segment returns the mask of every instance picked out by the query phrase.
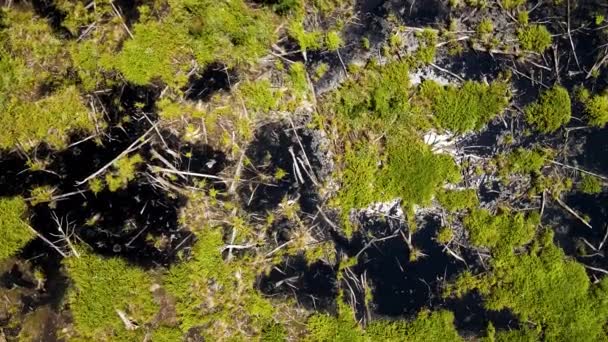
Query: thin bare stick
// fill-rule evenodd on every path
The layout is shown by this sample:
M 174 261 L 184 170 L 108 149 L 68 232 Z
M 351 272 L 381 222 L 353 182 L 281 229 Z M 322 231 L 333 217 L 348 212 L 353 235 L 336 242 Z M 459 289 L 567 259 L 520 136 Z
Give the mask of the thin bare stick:
M 122 24 L 126 31 L 132 39 L 134 38 L 133 35 L 126 24 L 126 23 L 123 17 L 118 10 L 114 4 L 113 1 L 110 1 L 110 3 L 113 9 L 116 14 L 120 19 Z
M 589 228 L 592 229 L 593 227 L 583 218 L 571 208 L 558 198 L 559 197 L 554 196 L 553 198 L 555 199 L 557 203 L 583 223 L 585 225 Z
M 304 184 L 305 182 L 298 165 L 298 163 L 294 153 L 292 147 L 289 147 L 288 151 L 292 157 L 293 161 L 294 176 L 296 179 L 296 181 L 298 181 L 298 179 L 301 184 Z
M 152 147 L 151 152 L 152 156 L 156 158 L 169 168 L 173 170 L 178 171 L 174 165 L 172 164 L 166 159 L 158 152 L 154 149 Z M 183 175 L 179 174 L 178 175 L 179 177 L 183 179 L 187 179 L 187 177 Z
M 150 139 L 146 139 L 142 141 L 152 130 L 154 130 L 155 126 L 153 126 L 141 136 L 137 139 L 122 152 L 116 157 L 106 164 L 101 168 L 83 180 L 76 183 L 76 186 L 79 186 L 98 176 L 111 166 L 118 160 L 124 156 L 138 149 L 145 144 L 150 141 Z
M 580 71 L 581 69 L 580 64 L 577 55 L 573 41 L 571 33 L 570 16 L 571 7 L 570 4 L 570 0 L 568 0 L 567 3 L 567 33 L 569 40 L 575 59 L 577 65 L 579 69 Z
M 349 76 L 349 74 L 342 58 L 340 52 L 338 48 L 336 51 L 342 67 L 346 77 L 348 78 Z
M 600 179 L 608 181 L 608 178 L 605 177 L 601 175 L 576 167 L 568 165 L 552 160 L 549 159 L 548 161 L 553 164 L 561 166 L 567 168 L 575 170 L 600 178 Z
M 246 152 L 242 151 L 238 161 L 234 176 L 231 184 L 228 190 L 228 193 L 235 194 L 236 192 L 237 184 L 237 180 L 241 178 L 240 177 L 242 170 L 243 162 L 245 157 L 245 153 Z
M 604 269 L 590 266 L 583 264 L 584 267 L 591 270 L 599 272 L 606 274 L 608 274 L 608 271 Z
M 462 82 L 466 81 L 461 77 L 454 73 L 448 70 L 438 66 L 436 64 L 432 63 L 430 65 L 438 70 L 446 73 L 456 78 Z
M 159 172 L 173 174 L 189 176 L 212 179 L 223 181 L 232 180 L 213 175 L 192 172 L 180 171 L 153 166 L 149 166 L 150 170 L 155 173 Z
M 300 138 L 297 132 L 297 130 L 293 121 L 291 118 L 289 118 L 290 124 L 292 127 L 294 134 L 299 145 L 305 160 L 307 164 L 311 171 L 310 173 L 306 172 L 308 173 L 310 177 L 312 182 L 317 186 L 319 185 L 316 180 L 314 176 L 314 169 L 311 164 Z
M 154 128 L 161 141 L 167 150 L 169 147 L 167 143 L 165 141 L 160 131 L 157 126 L 146 114 L 147 113 L 142 113 L 143 115 L 146 119 Z
M 62 257 L 66 258 L 68 257 L 62 250 L 49 240 L 33 228 L 29 225 L 26 226 L 41 239 L 50 246 L 58 252 Z
M 115 309 L 116 312 L 120 318 L 124 325 L 127 330 L 135 330 L 139 327 L 136 325 L 130 320 L 125 312 L 121 310 L 117 309 Z

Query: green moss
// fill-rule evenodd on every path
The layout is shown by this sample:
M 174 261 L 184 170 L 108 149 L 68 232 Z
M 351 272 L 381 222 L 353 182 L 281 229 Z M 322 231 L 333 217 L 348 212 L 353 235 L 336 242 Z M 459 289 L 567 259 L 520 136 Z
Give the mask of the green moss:
M 371 65 L 360 74 L 347 80 L 338 91 L 334 92 L 328 100 L 326 107 L 327 112 L 335 113 L 350 125 L 355 126 L 370 126 L 370 121 L 376 121 L 380 124 L 389 126 L 397 120 L 406 122 L 411 116 L 410 106 L 408 102 L 409 94 L 409 64 L 402 62 L 393 62 L 382 67 L 375 65 Z
M 214 61 L 219 60 L 230 66 L 244 64 L 263 56 L 276 37 L 276 26 L 275 19 L 267 9 L 255 9 L 242 0 L 227 1 L 199 0 L 182 0 L 175 11 L 180 24 L 189 28 L 189 33 L 193 41 L 192 46 L 194 53 L 199 64 L 204 65 Z
M 386 165 L 378 176 L 379 192 L 385 191 L 393 197 L 400 197 L 406 204 L 428 204 L 437 188 L 445 182 L 457 182 L 460 178 L 460 173 L 452 158 L 448 155 L 434 154 L 426 144 L 404 133 L 400 136 L 395 136 L 389 141 L 387 146 Z
M 176 311 L 180 328 L 185 331 L 199 326 L 205 339 L 214 340 L 230 338 L 237 340 L 248 339 L 250 335 L 259 336 L 262 329 L 274 323 L 273 316 L 275 310 L 270 301 L 264 298 L 256 290 L 254 286 L 258 275 L 255 267 L 252 267 L 253 260 L 248 258 L 234 259 L 224 262 L 222 255 L 222 248 L 224 244 L 221 228 L 205 227 L 197 235 L 197 242 L 192 249 L 192 259 L 172 267 L 165 280 L 167 290 L 176 300 Z
M 425 29 L 420 32 L 416 32 L 416 36 L 419 44 L 418 48 L 414 54 L 413 58 L 415 65 L 427 65 L 433 62 L 435 58 L 436 52 L 436 48 L 438 36 L 437 31 L 430 29 Z
M 53 198 L 54 194 L 56 190 L 54 187 L 46 185 L 47 186 L 39 186 L 32 189 L 30 193 L 30 203 L 34 206 L 40 203 L 44 203 L 51 202 Z
M 578 99 L 583 103 L 589 124 L 596 127 L 604 127 L 608 121 L 608 93 L 600 94 L 592 96 L 587 89 L 582 89 L 578 91 Z
M 344 43 L 341 37 L 339 32 L 335 31 L 332 30 L 327 33 L 325 37 L 325 44 L 326 48 L 330 51 L 334 51 L 339 49 Z
M 504 8 L 508 10 L 514 9 L 525 4 L 526 4 L 527 0 L 501 0 L 501 3 Z
M 188 65 L 187 60 L 189 52 L 188 46 L 191 42 L 183 28 L 174 24 L 151 21 L 146 23 L 136 23 L 133 29 L 134 38 L 126 41 L 121 52 L 113 62 L 118 70 L 124 75 L 127 80 L 139 85 L 145 85 L 157 79 L 176 87 L 183 86 L 187 80 L 185 66 Z
M 167 16 L 163 21 L 144 20 L 134 25 L 133 32 L 134 38 L 126 41 L 117 59 L 108 61 L 109 66 L 115 66 L 130 81 L 136 84 L 144 85 L 158 79 L 175 88 L 183 86 L 187 81 L 187 74 L 191 66 L 190 62 L 193 56 L 201 68 L 214 61 L 220 61 L 229 66 L 241 65 L 261 57 L 275 38 L 275 25 L 273 15 L 267 9 L 254 9 L 241 0 L 229 1 L 215 1 L 171 0 Z
M 538 174 L 546 163 L 547 159 L 551 157 L 552 151 L 545 149 L 531 149 L 517 148 L 517 149 L 507 154 L 502 154 L 498 156 L 498 161 L 499 173 L 504 180 L 511 174 L 519 174 L 523 175 L 528 174 Z
M 579 187 L 582 192 L 588 194 L 597 194 L 601 192 L 602 190 L 602 182 L 596 177 L 589 175 L 585 174 L 583 175 L 582 175 Z
M 317 313 L 308 318 L 306 325 L 308 333 L 304 340 L 312 342 L 332 342 L 336 341 L 363 342 L 363 331 L 355 319 L 351 309 L 344 303 L 339 303 L 338 313 L 337 317 L 324 313 Z
M 94 126 L 82 101 L 78 91 L 75 87 L 68 87 L 38 101 L 20 101 L 14 98 L 8 100 L 8 105 L 0 115 L 0 126 L 4 128 L 3 133 L 0 137 L 0 148 L 11 148 L 19 143 L 25 148 L 29 150 L 43 140 L 55 148 L 62 148 L 66 146 L 69 132 L 78 131 L 92 131 Z
M 299 46 L 303 51 L 312 50 L 316 50 L 320 49 L 323 45 L 323 41 L 324 39 L 322 31 L 306 31 L 302 22 L 300 21 L 292 21 L 288 27 L 288 31 L 289 35 L 297 41 Z
M 476 29 L 477 34 L 481 36 L 486 35 L 493 33 L 494 29 L 494 25 L 491 19 L 485 18 L 481 20 Z
M 27 210 L 27 206 L 23 198 L 19 197 L 11 198 L 0 198 L 0 231 L 2 235 L 0 242 L 0 261 L 13 255 L 28 243 L 36 235 L 28 228 L 28 224 L 25 220 Z
M 64 260 L 67 272 L 73 284 L 69 289 L 67 297 L 76 332 L 84 339 L 107 340 L 131 340 L 143 338 L 144 333 L 141 329 L 134 331 L 127 331 L 116 310 L 122 311 L 141 326 L 151 321 L 158 309 L 150 293 L 151 279 L 143 270 L 129 266 L 122 259 L 114 258 L 105 258 L 88 253 L 81 253 L 80 258 L 72 257 Z
M 442 206 L 449 211 L 453 212 L 464 209 L 471 209 L 477 206 L 479 202 L 478 200 L 476 191 L 473 189 L 467 189 L 465 190 L 448 190 L 442 191 L 437 194 L 437 199 Z
M 307 74 L 306 68 L 304 64 L 300 62 L 295 62 L 297 63 L 292 64 L 289 70 L 289 78 L 291 85 L 292 89 L 296 95 L 300 97 L 304 97 L 308 93 L 309 89 Z
M 400 320 L 380 320 L 372 321 L 367 327 L 365 331 L 366 341 L 376 341 L 397 342 L 401 341 L 422 342 L 464 341 L 459 335 L 454 325 L 454 316 L 452 312 L 443 310 L 432 312 L 424 310 L 417 314 L 416 319 L 412 321 Z
M 555 86 L 542 92 L 537 102 L 528 105 L 525 109 L 525 116 L 528 123 L 534 126 L 542 133 L 552 133 L 570 121 L 571 117 L 571 102 L 569 94 L 567 90 L 559 85 Z
M 542 53 L 551 45 L 552 41 L 551 35 L 544 25 L 531 25 L 518 30 L 518 38 L 522 49 L 535 52 Z
M 461 176 L 452 158 L 447 155 L 437 155 L 432 153 L 429 147 L 417 138 L 406 133 L 393 136 L 389 141 L 384 155 L 379 155 L 377 148 L 369 144 L 358 146 L 354 149 L 346 152 L 345 165 L 341 179 L 342 185 L 334 203 L 341 207 L 344 221 L 348 221 L 348 214 L 351 209 L 364 207 L 372 203 L 401 198 L 406 206 L 417 204 L 424 205 L 429 203 L 436 190 L 445 182 L 457 182 Z M 380 167 L 379 160 L 384 160 L 384 165 Z
M 469 235 L 470 240 L 474 245 L 492 248 L 511 249 L 525 244 L 531 241 L 536 232 L 536 227 L 540 222 L 538 214 L 534 213 L 527 216 L 521 213 L 511 214 L 507 212 L 494 216 L 484 209 L 477 209 L 464 219 L 464 223 Z
M 453 240 L 454 234 L 453 230 L 449 227 L 442 227 L 437 233 L 436 238 L 437 242 L 441 243 L 442 244 L 447 244 Z
M 481 276 L 473 276 L 468 272 L 461 276 L 451 289 L 457 293 L 464 294 L 469 290 L 476 289 L 483 295 L 486 308 L 493 310 L 509 309 L 523 322 L 531 322 L 539 329 L 545 341 L 595 341 L 607 339 L 604 328 L 608 313 L 608 282 L 605 278 L 596 285 L 592 285 L 582 265 L 566 257 L 561 249 L 554 245 L 552 231 L 546 231 L 528 252 L 516 254 L 511 252 L 496 255 L 490 263 L 491 271 Z M 521 337 L 520 340 L 528 340 L 534 333 L 523 332 L 509 334 L 505 337 Z
M 132 156 L 126 156 L 119 159 L 114 163 L 112 172 L 106 175 L 105 180 L 109 190 L 113 192 L 121 189 L 125 189 L 130 181 L 135 179 L 137 167 L 144 161 L 140 154 L 136 154 Z
M 517 17 L 518 22 L 522 25 L 528 25 L 529 21 L 529 12 L 524 10 L 518 12 Z
M 161 326 L 153 331 L 151 335 L 152 337 L 151 341 L 156 342 L 175 342 L 182 341 L 184 333 L 180 329 L 176 327 L 169 327 Z
M 421 102 L 434 114 L 440 127 L 458 133 L 462 133 L 481 128 L 504 110 L 508 103 L 509 96 L 508 85 L 502 81 L 497 81 L 488 85 L 483 83 L 467 81 L 459 88 L 452 86 L 442 86 L 433 81 L 426 81 L 421 85 L 419 94 Z
M 282 324 L 274 323 L 268 325 L 262 330 L 261 339 L 262 342 L 283 342 L 287 340 L 287 332 L 285 328 Z
M 244 99 L 247 109 L 256 112 L 267 112 L 275 108 L 279 101 L 279 94 L 272 89 L 272 86 L 269 80 L 264 79 L 256 82 L 246 82 L 239 87 L 239 91 Z

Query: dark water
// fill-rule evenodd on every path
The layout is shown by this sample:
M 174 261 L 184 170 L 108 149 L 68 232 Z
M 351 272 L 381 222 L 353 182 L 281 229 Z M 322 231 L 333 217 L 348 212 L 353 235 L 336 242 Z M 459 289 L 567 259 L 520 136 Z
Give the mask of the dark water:
M 312 310 L 335 311 L 335 299 L 338 293 L 336 274 L 336 269 L 320 261 L 310 264 L 309 265 L 303 256 L 287 257 L 281 265 L 276 265 L 268 275 L 264 275 L 260 278 L 258 286 L 262 293 L 268 296 L 295 296 L 299 303 L 308 309 Z
M 247 210 L 257 212 L 265 212 L 276 208 L 285 197 L 298 200 L 302 210 L 309 213 L 316 212 L 317 197 L 316 187 L 309 176 L 319 179 L 324 168 L 316 149 L 318 143 L 314 135 L 314 131 L 296 127 L 295 133 L 289 123 L 276 122 L 265 125 L 258 129 L 253 140 L 249 145 L 245 153 L 252 165 L 246 165 L 242 177 L 250 181 L 239 188 L 239 195 Z M 299 178 L 294 168 L 294 158 L 291 154 L 303 161 L 305 166 L 298 162 L 298 166 L 304 182 L 303 184 Z M 280 180 L 273 176 L 281 169 L 285 174 Z M 312 166 L 313 172 L 307 166 L 306 157 Z M 309 171 L 310 175 L 305 172 L 305 168 Z

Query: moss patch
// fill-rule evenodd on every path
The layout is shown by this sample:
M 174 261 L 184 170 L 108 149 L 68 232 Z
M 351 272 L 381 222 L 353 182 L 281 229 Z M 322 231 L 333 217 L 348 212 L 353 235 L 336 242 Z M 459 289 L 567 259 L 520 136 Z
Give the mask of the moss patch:
M 422 102 L 433 114 L 437 120 L 438 125 L 442 128 L 457 133 L 463 133 L 481 128 L 505 109 L 509 98 L 508 85 L 502 81 L 493 82 L 489 85 L 477 82 L 467 81 L 461 87 L 447 86 L 442 86 L 433 81 L 426 81 L 421 85 L 419 95 Z
M 535 52 L 542 53 L 551 45 L 552 41 L 551 35 L 545 26 L 541 25 L 531 25 L 525 27 L 518 30 L 518 38 L 522 49 Z
M 538 101 L 526 107 L 525 112 L 526 121 L 537 128 L 541 133 L 552 133 L 570 121 L 571 117 L 571 102 L 569 94 L 567 90 L 559 85 L 556 85 L 552 88 L 542 92 Z
M 451 289 L 454 293 L 461 294 L 476 288 L 485 297 L 485 306 L 493 311 L 507 308 L 517 315 L 522 322 L 532 322 L 542 334 L 547 341 L 566 341 L 570 340 L 585 341 L 596 341 L 606 339 L 605 323 L 608 316 L 608 282 L 605 277 L 597 286 L 591 284 L 583 266 L 565 256 L 561 249 L 552 244 L 553 236 L 549 230 L 527 252 L 518 254 L 512 253 L 503 253 L 495 257 L 491 262 L 491 271 L 481 276 L 474 276 L 467 272 L 461 276 Z M 521 333 L 513 333 L 511 337 L 516 337 Z M 534 336 L 524 332 L 524 336 Z
M 0 231 L 2 234 L 2 238 L 0 241 L 0 261 L 13 255 L 28 243 L 36 235 L 27 227 L 27 223 L 24 219 L 27 211 L 27 206 L 22 197 L 15 197 L 11 198 L 0 198 Z
M 142 339 L 144 334 L 143 330 L 127 331 L 116 310 L 121 310 L 140 325 L 147 323 L 152 319 L 158 308 L 154 302 L 150 290 L 153 281 L 144 271 L 128 265 L 123 260 L 116 258 L 106 258 L 84 252 L 79 258 L 73 257 L 64 260 L 68 275 L 73 283 L 68 292 L 68 301 L 74 322 L 76 332 L 83 338 L 101 340 Z

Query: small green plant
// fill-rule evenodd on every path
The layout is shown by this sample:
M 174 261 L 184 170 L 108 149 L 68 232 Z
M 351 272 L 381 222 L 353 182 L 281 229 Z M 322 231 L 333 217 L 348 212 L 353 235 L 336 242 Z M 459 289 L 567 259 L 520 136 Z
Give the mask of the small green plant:
M 137 166 L 143 162 L 143 158 L 138 154 L 131 156 L 127 156 L 123 157 L 116 161 L 113 167 L 113 171 L 105 176 L 105 180 L 109 190 L 113 192 L 121 189 L 125 189 L 131 180 L 135 179 Z
M 589 175 L 586 174 L 582 175 L 581 180 L 579 185 L 579 189 L 584 193 L 589 194 L 597 194 L 601 192 L 602 190 L 602 182 L 596 177 Z
M 519 174 L 523 175 L 530 174 L 538 174 L 552 153 L 552 150 L 542 149 L 529 149 L 519 148 L 507 154 L 502 154 L 497 157 L 499 172 L 502 178 L 506 179 L 511 174 Z
M 582 88 L 577 91 L 577 99 L 583 103 L 589 124 L 596 127 L 604 127 L 608 121 L 608 93 L 600 94 L 592 96 L 588 90 L 584 88 Z
M 14 197 L 10 198 L 0 198 L 0 231 L 2 234 L 2 239 L 0 239 L 0 261 L 13 255 L 27 244 L 35 235 L 33 231 L 29 228 L 25 219 L 27 211 L 27 206 L 25 200 L 20 197 Z
M 569 93 L 564 87 L 557 85 L 541 93 L 540 97 L 536 102 L 529 105 L 525 108 L 525 116 L 527 123 L 536 127 L 541 133 L 552 133 L 570 121 L 571 117 L 571 102 Z
M 289 79 L 291 83 L 292 88 L 295 94 L 299 97 L 304 97 L 308 94 L 309 88 L 306 68 L 304 64 L 300 62 L 295 62 L 297 63 L 292 64 L 289 70 Z
M 440 204 L 447 210 L 452 212 L 465 209 L 471 209 L 477 206 L 479 201 L 478 200 L 476 191 L 473 189 L 467 189 L 465 190 L 446 190 L 442 191 L 437 194 L 437 199 Z
M 326 63 L 320 63 L 315 69 L 315 79 L 318 80 L 322 78 L 327 72 L 329 69 L 329 65 Z
M 482 36 L 490 34 L 492 34 L 494 30 L 494 25 L 491 19 L 487 18 L 483 18 L 480 22 L 477 27 L 476 31 L 478 35 Z
M 525 26 L 528 25 L 529 21 L 529 12 L 525 10 L 521 10 L 523 11 L 519 11 L 517 15 L 517 19 L 520 24 Z
M 526 4 L 527 0 L 500 0 L 502 5 L 505 9 L 510 10 L 514 9 L 522 5 Z
M 30 203 L 34 206 L 41 203 L 47 203 L 52 201 L 56 190 L 57 189 L 47 185 L 48 186 L 39 186 L 32 189 L 30 193 Z
M 551 35 L 545 26 L 541 25 L 532 25 L 524 27 L 518 30 L 518 37 L 520 44 L 521 48 L 524 50 L 542 53 L 551 45 L 552 41 Z
M 333 30 L 328 32 L 327 33 L 325 37 L 325 44 L 326 48 L 330 51 L 335 51 L 339 49 L 344 43 L 341 37 L 339 32 Z
M 442 227 L 437 233 L 436 237 L 436 241 L 439 243 L 444 244 L 448 244 L 453 239 L 454 235 L 454 234 L 453 230 L 449 227 Z

